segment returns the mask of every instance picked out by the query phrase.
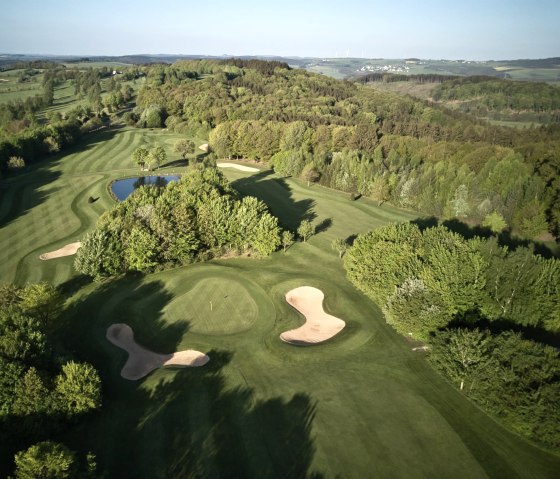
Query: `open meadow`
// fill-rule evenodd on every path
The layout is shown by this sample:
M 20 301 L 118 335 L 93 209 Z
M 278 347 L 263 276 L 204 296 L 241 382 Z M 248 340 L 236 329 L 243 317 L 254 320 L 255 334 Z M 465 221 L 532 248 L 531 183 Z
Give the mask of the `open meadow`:
M 307 243 L 300 242 L 265 259 L 237 258 L 223 259 L 145 275 L 128 275 L 110 282 L 90 283 L 74 273 L 72 256 L 41 262 L 39 255 L 79 240 L 114 202 L 107 189 L 111 180 L 137 173 L 129 157 L 139 145 L 164 145 L 169 159 L 162 172 L 180 172 L 184 166 L 172 149 L 180 135 L 158 130 L 142 130 L 116 127 L 86 136 L 81 144 L 0 183 L 0 280 L 22 284 L 45 280 L 61 286 L 69 298 L 56 332 L 56 340 L 79 360 L 91 362 L 102 377 L 103 408 L 57 439 L 81 453 L 93 451 L 106 477 L 163 478 L 208 477 L 281 478 L 355 477 L 554 478 L 560 468 L 560 459 L 500 426 L 430 368 L 422 353 L 387 325 L 378 306 L 348 282 L 338 253 L 330 247 L 334 238 L 345 238 L 391 222 L 413 220 L 416 214 L 363 199 L 351 202 L 348 195 L 262 170 L 254 173 L 229 168 L 222 170 L 238 191 L 262 198 L 286 228 L 295 229 L 304 218 L 312 220 L 318 231 Z M 211 357 L 207 365 L 192 369 L 160 369 L 137 381 L 128 381 L 119 376 L 128 354 L 105 339 L 108 326 L 124 322 L 133 328 L 137 342 L 154 352 L 167 353 L 195 348 Z M 304 319 L 284 300 L 286 292 L 300 286 L 313 286 L 325 292 L 324 311 L 346 321 L 345 330 L 325 344 L 299 348 L 279 340 L 280 333 L 300 326 Z M 197 146 L 206 141 L 194 138 Z

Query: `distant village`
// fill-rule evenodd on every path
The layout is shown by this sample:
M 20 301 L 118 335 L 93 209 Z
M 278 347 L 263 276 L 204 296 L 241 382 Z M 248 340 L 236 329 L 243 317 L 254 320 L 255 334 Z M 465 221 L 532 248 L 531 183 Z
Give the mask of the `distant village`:
M 406 73 L 410 71 L 411 67 L 405 64 L 395 65 L 388 64 L 386 65 L 365 65 L 355 71 L 360 72 L 374 72 L 395 73 Z

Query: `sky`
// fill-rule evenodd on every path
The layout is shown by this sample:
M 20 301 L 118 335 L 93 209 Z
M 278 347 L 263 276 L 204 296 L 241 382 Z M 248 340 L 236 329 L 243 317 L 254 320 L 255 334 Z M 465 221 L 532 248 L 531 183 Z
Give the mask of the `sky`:
M 543 58 L 560 56 L 560 0 L 336 0 L 285 0 L 272 2 L 241 0 L 97 0 L 93 1 L 67 0 L 0 0 L 0 53 L 14 53 L 88 56 L 99 55 L 156 54 L 235 55 L 261 55 L 329 57 L 401 58 L 416 57 L 426 59 L 502 60 L 525 58 Z

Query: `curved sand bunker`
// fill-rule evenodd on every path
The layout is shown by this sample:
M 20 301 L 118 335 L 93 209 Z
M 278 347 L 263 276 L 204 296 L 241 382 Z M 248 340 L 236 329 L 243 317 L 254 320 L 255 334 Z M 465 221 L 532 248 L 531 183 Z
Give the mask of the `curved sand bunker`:
M 81 246 L 81 242 L 75 242 L 66 245 L 59 249 L 54 251 L 41 254 L 39 257 L 42 260 L 48 260 L 56 258 L 74 255 Z
M 247 172 L 256 172 L 260 171 L 258 168 L 250 167 L 242 165 L 227 163 L 217 163 L 217 166 L 223 168 L 232 168 Z
M 322 304 L 324 297 L 323 292 L 319 289 L 307 286 L 303 286 L 292 290 L 287 293 L 285 297 L 287 302 L 298 311 L 305 316 L 306 320 L 305 324 L 298 328 L 284 332 L 280 336 L 281 340 L 288 343 L 298 345 L 309 345 L 321 343 L 333 337 L 337 334 L 344 328 L 346 323 L 341 319 L 325 313 Z
M 171 354 L 161 354 L 155 353 L 146 349 L 135 342 L 132 328 L 124 323 L 118 323 L 110 326 L 107 330 L 106 337 L 112 343 L 128 352 L 129 357 L 121 371 L 121 376 L 126 379 L 131 380 L 136 380 L 141 378 L 158 368 L 167 366 L 186 367 L 198 367 L 207 364 L 209 360 L 208 356 L 198 351 L 192 350 L 187 350 L 181 351 Z

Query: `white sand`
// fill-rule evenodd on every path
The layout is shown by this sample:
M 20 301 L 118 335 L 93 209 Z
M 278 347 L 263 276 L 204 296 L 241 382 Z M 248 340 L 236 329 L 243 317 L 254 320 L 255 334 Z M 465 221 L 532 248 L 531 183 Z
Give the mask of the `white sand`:
M 81 246 L 81 242 L 75 242 L 66 245 L 59 249 L 54 251 L 41 254 L 39 257 L 42 260 L 48 260 L 68 256 L 74 255 Z
M 281 340 L 288 343 L 298 345 L 309 345 L 321 343 L 333 337 L 337 334 L 344 328 L 346 323 L 341 319 L 325 313 L 322 305 L 324 297 L 323 292 L 319 289 L 307 286 L 303 286 L 292 290 L 287 293 L 285 297 L 287 302 L 298 311 L 305 316 L 306 320 L 305 324 L 298 328 L 284 332 L 280 336 Z
M 256 172 L 261 171 L 257 168 L 241 165 L 229 163 L 217 163 L 217 166 L 223 168 L 232 168 L 247 172 Z
M 205 152 L 208 152 L 209 146 L 207 143 L 205 144 L 203 144 L 199 146 L 199 149 Z
M 118 323 L 110 326 L 107 330 L 106 337 L 112 343 L 128 352 L 129 356 L 127 361 L 121 371 L 121 376 L 126 379 L 135 380 L 142 378 L 157 368 L 168 366 L 185 367 L 198 367 L 207 364 L 209 360 L 208 356 L 198 351 L 192 350 L 187 350 L 181 351 L 171 354 L 161 354 L 155 353 L 139 345 L 134 339 L 134 334 L 132 328 L 126 324 Z

